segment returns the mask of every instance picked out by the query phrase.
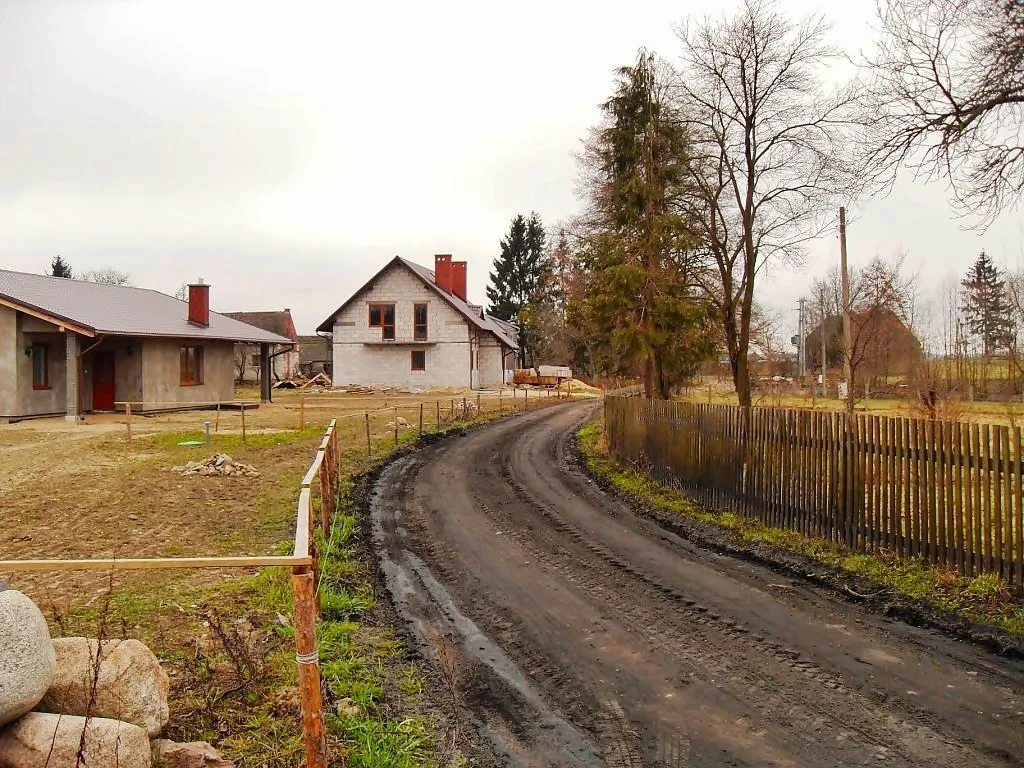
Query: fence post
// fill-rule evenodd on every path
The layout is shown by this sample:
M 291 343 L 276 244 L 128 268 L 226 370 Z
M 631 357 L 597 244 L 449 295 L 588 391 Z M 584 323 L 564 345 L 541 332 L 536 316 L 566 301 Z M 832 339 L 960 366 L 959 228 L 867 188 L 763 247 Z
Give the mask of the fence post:
M 451 422 L 454 423 L 455 421 L 455 400 L 453 397 L 451 400 Z
M 424 405 L 422 401 L 419 404 L 419 435 L 422 436 L 423 432 L 423 415 Z
M 241 417 L 242 439 L 243 443 L 246 442 L 246 428 L 245 407 L 245 403 L 241 403 Z
M 503 411 L 502 395 L 502 391 L 503 390 L 499 389 L 499 416 L 502 415 Z
M 127 431 L 127 442 L 130 447 L 132 440 L 131 410 L 131 402 L 126 403 Z
M 528 398 L 529 390 L 528 388 L 524 390 L 524 408 L 523 406 L 524 413 L 528 408 Z
M 303 430 L 305 425 L 304 408 L 304 392 L 300 396 L 300 402 L 299 425 L 299 430 Z
M 365 428 L 367 451 L 368 456 L 372 455 L 371 442 L 369 413 L 367 412 L 363 415 L 365 415 Z
M 436 407 L 436 425 L 439 430 L 441 423 L 440 400 L 435 401 Z
M 318 654 L 316 640 L 316 596 L 313 580 L 313 575 L 308 566 L 293 568 L 292 582 L 294 593 L 294 611 L 293 622 L 295 630 L 303 739 L 305 748 L 307 768 L 327 768 L 327 753 L 323 717 L 323 707 Z
M 481 396 L 478 392 L 477 397 L 477 401 L 476 405 L 477 407 L 477 413 L 476 415 L 478 419 L 482 415 L 481 406 Z
M 214 431 L 219 433 L 219 419 L 221 407 L 220 409 L 220 404 L 218 401 L 216 408 L 216 412 L 215 427 Z
M 331 479 L 331 464 L 332 460 L 330 450 L 325 450 L 323 462 L 321 465 L 320 474 L 321 508 L 321 527 L 324 533 L 325 538 L 330 539 L 330 523 L 333 511 L 333 489 Z
M 397 446 L 399 437 L 398 436 L 399 429 L 398 424 L 398 408 L 397 404 L 394 408 L 394 417 L 393 421 L 394 431 L 394 445 Z

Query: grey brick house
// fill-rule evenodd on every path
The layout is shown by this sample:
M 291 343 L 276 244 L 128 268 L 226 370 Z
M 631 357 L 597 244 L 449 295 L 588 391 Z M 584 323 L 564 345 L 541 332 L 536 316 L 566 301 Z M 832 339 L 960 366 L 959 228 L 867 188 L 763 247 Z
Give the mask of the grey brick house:
M 517 345 L 515 327 L 487 315 L 480 306 L 469 303 L 466 294 L 466 262 L 453 262 L 451 255 L 437 255 L 434 271 L 396 256 L 318 326 L 318 332 L 332 332 L 333 381 L 336 386 L 350 384 L 428 388 L 497 388 L 505 382 L 505 371 L 513 367 Z
M 288 339 L 209 311 L 209 284 L 190 284 L 188 302 L 152 290 L 0 270 L 0 421 L 61 414 L 74 421 L 81 412 L 123 410 L 122 402 L 133 402 L 133 410 L 164 410 L 196 403 L 229 402 L 234 399 L 234 343 L 259 344 L 263 364 L 269 369 L 270 345 L 290 344 Z M 269 400 L 269 385 L 262 395 Z

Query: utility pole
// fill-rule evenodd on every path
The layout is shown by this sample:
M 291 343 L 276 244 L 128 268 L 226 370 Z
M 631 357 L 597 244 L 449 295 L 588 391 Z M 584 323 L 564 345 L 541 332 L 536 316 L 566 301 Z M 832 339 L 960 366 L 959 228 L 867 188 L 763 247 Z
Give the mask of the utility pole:
M 846 412 L 852 414 L 854 402 L 853 396 L 852 363 L 851 357 L 852 353 L 850 306 L 850 291 L 847 252 L 845 207 L 839 207 L 839 230 L 841 263 L 843 319 L 844 353 L 844 374 L 846 381 L 847 396 L 846 401 Z
M 805 342 L 807 334 L 806 299 L 802 297 L 799 299 L 798 312 L 798 375 L 803 384 L 806 376 L 806 346 Z

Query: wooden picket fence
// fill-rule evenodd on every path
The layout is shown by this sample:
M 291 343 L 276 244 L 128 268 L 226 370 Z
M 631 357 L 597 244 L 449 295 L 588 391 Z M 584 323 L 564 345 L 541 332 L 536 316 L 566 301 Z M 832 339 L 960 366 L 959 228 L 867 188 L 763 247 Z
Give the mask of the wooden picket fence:
M 996 573 L 1020 591 L 1024 578 L 1024 454 L 1020 427 L 859 414 L 849 417 L 842 412 L 694 404 L 611 396 L 604 401 L 608 447 L 615 456 L 689 492 L 706 505 L 757 518 L 765 523 L 868 552 L 888 551 L 954 567 L 965 575 Z

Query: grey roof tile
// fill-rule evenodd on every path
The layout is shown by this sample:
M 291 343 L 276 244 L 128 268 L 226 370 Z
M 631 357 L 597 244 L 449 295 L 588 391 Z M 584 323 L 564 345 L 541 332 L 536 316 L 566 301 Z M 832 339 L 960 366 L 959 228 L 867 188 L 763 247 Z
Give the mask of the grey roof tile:
M 101 284 L 78 280 L 4 270 L 0 270 L 0 297 L 94 331 L 99 334 L 149 336 L 288 344 L 291 340 L 210 311 L 210 326 L 203 328 L 187 322 L 187 303 L 154 290 L 134 287 Z

